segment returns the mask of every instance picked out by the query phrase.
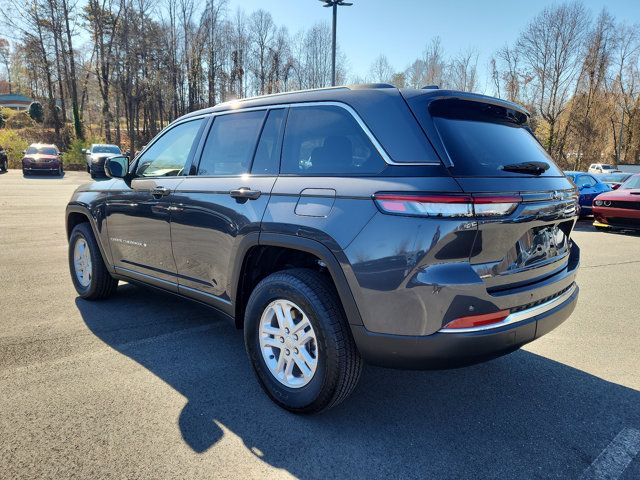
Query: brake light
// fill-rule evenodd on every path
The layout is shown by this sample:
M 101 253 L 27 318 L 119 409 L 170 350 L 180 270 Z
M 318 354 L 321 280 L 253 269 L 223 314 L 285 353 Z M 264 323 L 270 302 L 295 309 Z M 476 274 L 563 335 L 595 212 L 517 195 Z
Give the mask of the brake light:
M 483 314 L 461 317 L 453 320 L 445 325 L 442 329 L 457 329 L 470 328 L 488 325 L 502 322 L 504 320 L 509 316 L 510 312 L 508 309 L 488 314 Z
M 517 195 L 500 195 L 496 196 L 480 195 L 444 195 L 404 194 L 380 193 L 373 197 L 379 209 L 384 213 L 414 216 L 443 217 L 485 217 L 502 216 L 510 214 L 523 199 Z

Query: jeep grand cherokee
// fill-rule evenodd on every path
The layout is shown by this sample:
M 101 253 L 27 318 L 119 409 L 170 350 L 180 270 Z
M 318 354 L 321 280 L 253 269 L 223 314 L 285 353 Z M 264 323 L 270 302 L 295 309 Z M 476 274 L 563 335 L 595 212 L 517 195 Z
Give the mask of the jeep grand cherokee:
M 67 207 L 70 271 L 79 296 L 93 301 L 113 295 L 119 280 L 149 285 L 210 305 L 242 327 L 247 352 L 263 390 L 279 405 L 294 412 L 317 412 L 334 406 L 352 393 L 364 361 L 379 365 L 414 369 L 459 367 L 503 355 L 549 332 L 570 316 L 579 295 L 575 280 L 580 251 L 570 238 L 577 214 L 575 189 L 536 140 L 528 125 L 528 113 L 516 104 L 480 95 L 444 90 L 403 90 L 380 84 L 289 93 L 231 102 L 188 114 L 165 128 L 130 165 L 127 157 L 112 157 L 104 165 L 109 181 L 80 186 Z

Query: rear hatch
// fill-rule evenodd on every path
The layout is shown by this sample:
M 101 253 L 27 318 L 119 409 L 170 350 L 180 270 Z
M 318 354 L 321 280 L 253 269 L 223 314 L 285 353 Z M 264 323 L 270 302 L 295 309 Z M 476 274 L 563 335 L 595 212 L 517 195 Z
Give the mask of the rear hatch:
M 424 94 L 405 95 L 407 102 L 453 177 L 475 205 L 477 234 L 470 256 L 470 261 L 490 292 L 498 292 L 539 282 L 563 270 L 570 262 L 571 242 L 570 236 L 577 217 L 575 188 L 541 146 L 530 130 L 527 112 L 517 105 L 489 97 L 457 92 L 437 91 Z

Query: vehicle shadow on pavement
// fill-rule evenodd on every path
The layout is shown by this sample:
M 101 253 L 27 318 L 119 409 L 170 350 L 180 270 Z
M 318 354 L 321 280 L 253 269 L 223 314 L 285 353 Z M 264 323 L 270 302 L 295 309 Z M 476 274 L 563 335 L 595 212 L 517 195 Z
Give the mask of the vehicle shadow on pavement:
M 450 371 L 415 372 L 366 367 L 359 385 L 354 394 L 341 405 L 319 416 L 296 416 L 278 408 L 261 391 L 244 352 L 243 337 L 226 319 L 205 307 L 144 288 L 121 284 L 115 297 L 107 302 L 75 301 L 88 328 L 109 346 L 137 362 L 189 399 L 178 419 L 179 433 L 192 450 L 205 455 L 229 431 L 241 438 L 247 448 L 263 461 L 301 478 L 385 478 L 577 478 L 624 427 L 640 428 L 640 392 L 601 379 L 581 371 L 523 350 L 481 365 Z

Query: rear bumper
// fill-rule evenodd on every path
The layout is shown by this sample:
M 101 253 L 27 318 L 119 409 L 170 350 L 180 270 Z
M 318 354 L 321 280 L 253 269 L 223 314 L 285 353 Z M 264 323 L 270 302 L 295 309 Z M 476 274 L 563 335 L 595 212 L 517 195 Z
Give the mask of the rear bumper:
M 441 331 L 425 336 L 409 336 L 382 334 L 368 331 L 364 326 L 352 325 L 352 332 L 361 355 L 366 362 L 385 367 L 409 369 L 434 369 L 455 368 L 474 364 L 507 354 L 553 330 L 570 316 L 576 306 L 579 290 L 575 284 L 560 303 L 551 308 L 522 320 L 496 327 L 473 332 L 445 333 Z

